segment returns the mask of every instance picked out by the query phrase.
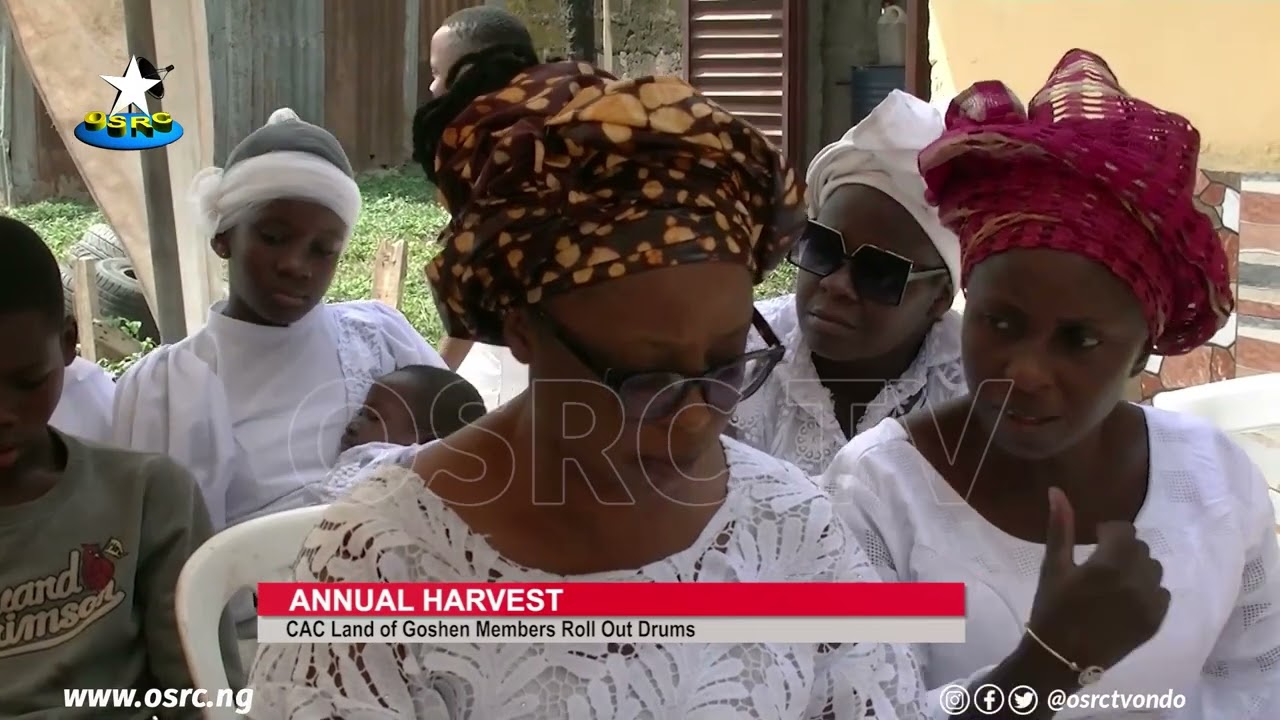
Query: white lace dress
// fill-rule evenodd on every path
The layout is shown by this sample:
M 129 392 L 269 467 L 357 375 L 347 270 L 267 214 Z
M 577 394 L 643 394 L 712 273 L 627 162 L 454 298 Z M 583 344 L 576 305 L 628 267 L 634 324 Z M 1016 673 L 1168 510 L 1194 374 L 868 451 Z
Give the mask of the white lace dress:
M 825 471 L 838 451 L 848 442 L 836 415 L 830 392 L 820 383 L 798 321 L 793 294 L 758 302 L 756 307 L 787 349 L 785 357 L 759 391 L 739 405 L 732 420 L 737 439 L 795 465 L 813 476 Z M 936 404 L 966 393 L 966 386 L 960 354 L 960 315 L 952 310 L 934 324 L 916 358 L 901 377 L 886 384 L 867 407 L 856 425 L 855 434 L 863 432 L 889 417 L 900 417 L 925 403 Z M 751 332 L 748 349 L 753 350 L 765 346 L 755 331 Z
M 921 684 L 911 651 L 903 646 L 871 643 L 852 645 L 640 645 L 498 644 L 330 645 L 263 645 L 253 670 L 254 718 L 260 720 L 804 720 L 913 719 L 920 717 Z M 485 580 L 529 582 L 582 581 L 641 582 L 859 581 L 877 579 L 866 557 L 814 483 L 794 468 L 733 441 L 725 441 L 731 479 L 726 500 L 696 542 L 686 550 L 638 569 L 565 578 L 515 565 L 498 554 L 409 471 L 394 465 L 375 466 L 348 498 L 331 507 L 324 520 L 305 543 L 296 572 L 297 581 L 452 582 Z
M 1150 445 L 1149 493 L 1135 520 L 1137 531 L 1164 569 L 1162 584 L 1172 593 L 1168 616 L 1155 636 L 1103 675 L 1087 693 L 1185 694 L 1187 702 L 1183 709 L 1141 712 L 1107 709 L 1065 709 L 1056 718 L 1101 720 L 1275 720 L 1280 717 L 1280 552 L 1266 482 L 1242 449 L 1217 430 L 1192 417 L 1145 407 Z M 910 442 L 900 423 L 890 420 L 853 440 L 832 464 L 823 482 L 885 580 L 913 582 L 964 582 L 967 589 L 967 643 L 926 645 L 918 652 L 926 682 L 933 689 L 982 673 L 1005 657 L 1020 642 L 1037 586 L 1045 546 L 1010 536 L 986 521 L 936 472 Z M 1076 562 L 1086 561 L 1096 546 L 1076 546 Z

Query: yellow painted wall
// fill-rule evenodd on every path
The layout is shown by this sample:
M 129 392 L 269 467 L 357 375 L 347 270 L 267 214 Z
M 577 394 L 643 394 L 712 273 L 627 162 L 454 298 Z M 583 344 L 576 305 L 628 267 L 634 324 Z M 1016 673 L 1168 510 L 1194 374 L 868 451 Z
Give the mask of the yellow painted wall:
M 1280 5 L 1280 0 L 930 0 L 930 36 L 935 98 L 944 101 L 977 80 L 1000 79 L 1027 101 L 1040 86 L 1063 53 L 1077 46 L 1097 53 L 1106 59 L 1128 92 L 1189 118 L 1202 132 L 1202 169 L 1247 172 L 1280 172 Z

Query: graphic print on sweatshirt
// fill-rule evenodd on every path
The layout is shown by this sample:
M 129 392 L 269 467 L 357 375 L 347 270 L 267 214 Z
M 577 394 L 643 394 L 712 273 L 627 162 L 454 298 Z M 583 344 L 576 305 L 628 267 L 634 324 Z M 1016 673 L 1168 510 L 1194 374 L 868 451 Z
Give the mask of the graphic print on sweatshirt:
M 66 563 L 61 568 L 12 586 L 0 588 L 0 659 L 54 648 L 75 638 L 85 630 L 124 603 L 127 593 L 116 585 L 116 562 L 128 555 L 119 539 L 111 538 L 105 543 L 86 543 L 68 553 Z

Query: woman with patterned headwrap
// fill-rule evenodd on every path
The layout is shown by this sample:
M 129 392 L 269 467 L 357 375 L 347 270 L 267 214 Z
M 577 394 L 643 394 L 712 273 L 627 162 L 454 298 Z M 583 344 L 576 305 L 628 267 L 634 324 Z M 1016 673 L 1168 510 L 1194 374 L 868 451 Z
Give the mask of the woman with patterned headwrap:
M 1178 693 L 1186 695 L 1185 708 L 1159 717 L 1213 720 L 1272 720 L 1280 710 L 1280 555 L 1266 483 L 1244 452 L 1221 432 L 1197 419 L 1124 402 L 1125 383 L 1143 369 L 1149 354 L 1181 355 L 1207 342 L 1224 323 L 1233 307 L 1225 253 L 1208 220 L 1192 204 L 1199 136 L 1187 120 L 1126 94 L 1103 59 L 1078 49 L 1067 54 L 1026 109 L 1000 82 L 979 83 L 955 99 L 947 115 L 948 132 L 919 155 L 922 171 L 944 220 L 961 237 L 964 290 L 963 358 L 971 394 L 930 413 L 885 421 L 840 451 L 826 478 L 885 578 L 966 582 L 970 609 L 965 644 L 932 646 L 923 654 L 927 684 L 935 688 L 970 676 L 993 664 L 1036 658 L 1060 669 L 1059 690 L 1080 695 L 1058 718 L 1128 718 L 1130 711 L 1167 709 Z
M 335 504 L 305 543 L 295 574 L 299 581 L 653 582 L 825 581 L 875 579 L 875 573 L 817 486 L 798 469 L 721 436 L 735 403 L 758 385 L 783 351 L 776 340 L 758 352 L 744 353 L 749 327 L 772 336 L 752 310 L 752 286 L 779 262 L 804 220 L 801 185 L 766 138 L 675 78 L 618 81 L 583 64 L 509 65 L 505 79 L 493 58 L 482 58 L 483 74 L 453 85 L 440 107 L 455 107 L 443 117 L 419 118 L 419 140 L 435 128 L 432 175 L 453 217 L 427 273 L 449 334 L 505 346 L 530 367 L 532 389 L 453 436 L 420 451 L 412 468 L 373 468 L 350 497 Z M 448 718 L 464 720 L 651 718 L 886 719 L 918 717 L 919 680 L 908 647 L 891 645 L 523 644 L 310 644 L 264 647 L 253 675 L 256 718 Z

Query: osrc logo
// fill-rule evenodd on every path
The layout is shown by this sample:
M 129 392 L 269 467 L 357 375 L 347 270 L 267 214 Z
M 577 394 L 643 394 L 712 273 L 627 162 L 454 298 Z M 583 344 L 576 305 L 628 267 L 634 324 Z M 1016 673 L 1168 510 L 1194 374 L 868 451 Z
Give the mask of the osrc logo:
M 84 144 L 107 150 L 132 151 L 159 148 L 174 142 L 183 136 L 183 128 L 170 114 L 163 112 L 150 113 L 147 96 L 160 101 L 164 96 L 164 78 L 174 69 L 172 65 L 159 70 L 148 58 L 135 55 L 131 57 L 123 76 L 101 75 L 102 79 L 116 89 L 116 96 L 109 111 L 94 110 L 86 113 L 84 120 L 74 129 L 74 136 Z

